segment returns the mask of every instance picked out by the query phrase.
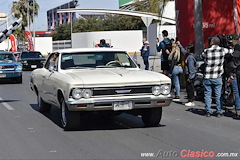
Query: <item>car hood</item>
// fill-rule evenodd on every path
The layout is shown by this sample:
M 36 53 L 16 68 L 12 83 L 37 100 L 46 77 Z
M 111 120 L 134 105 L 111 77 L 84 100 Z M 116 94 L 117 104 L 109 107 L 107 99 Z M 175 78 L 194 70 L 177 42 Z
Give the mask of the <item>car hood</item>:
M 47 59 L 45 58 L 21 58 L 22 61 L 34 60 L 45 61 Z
M 11 60 L 7 61 L 0 61 L 0 65 L 21 65 L 21 63 L 11 61 Z
M 77 84 L 80 82 L 82 82 L 84 86 L 94 87 L 99 86 L 111 87 L 112 86 L 117 86 L 138 85 L 158 85 L 161 83 L 171 83 L 171 79 L 166 76 L 162 74 L 155 72 L 137 69 L 125 69 L 117 68 L 111 69 L 113 68 L 110 68 L 106 69 L 92 69 L 74 70 L 70 70 L 66 71 L 66 74 L 70 76 L 74 82 L 72 83 Z

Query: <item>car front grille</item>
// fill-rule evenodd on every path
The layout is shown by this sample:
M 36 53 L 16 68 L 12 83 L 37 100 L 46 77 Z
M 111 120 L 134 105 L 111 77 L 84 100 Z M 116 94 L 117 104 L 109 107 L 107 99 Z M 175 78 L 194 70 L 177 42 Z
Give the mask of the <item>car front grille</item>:
M 39 60 L 29 60 L 26 62 L 30 65 L 40 65 L 41 63 L 41 61 Z
M 14 70 L 14 65 L 8 65 L 6 66 L 0 66 L 0 70 Z
M 152 86 L 131 86 L 129 87 L 125 87 L 109 88 L 94 88 L 93 91 L 93 95 L 94 97 L 101 96 L 112 96 L 116 95 L 114 96 L 123 95 L 131 95 L 148 94 L 146 95 L 152 94 Z

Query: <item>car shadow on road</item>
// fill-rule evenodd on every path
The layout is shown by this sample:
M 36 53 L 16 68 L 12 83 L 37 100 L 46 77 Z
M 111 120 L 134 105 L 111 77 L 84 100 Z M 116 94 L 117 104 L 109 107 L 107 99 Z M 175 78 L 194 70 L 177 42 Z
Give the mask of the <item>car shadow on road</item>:
M 93 114 L 86 115 L 82 117 L 81 121 L 81 125 L 78 131 L 85 131 L 104 130 L 121 130 L 128 129 L 145 128 L 145 126 L 142 121 L 141 117 L 137 116 L 135 116 L 125 113 L 123 113 L 117 116 L 108 116 L 104 114 L 95 113 L 91 113 Z M 53 106 L 52 107 L 50 112 L 48 113 L 41 113 L 38 111 L 39 109 L 37 104 L 30 104 L 31 108 L 43 115 L 54 123 L 61 128 L 62 128 L 61 122 L 60 119 L 60 111 L 57 107 Z M 158 124 L 160 125 L 151 128 L 165 127 L 165 125 Z

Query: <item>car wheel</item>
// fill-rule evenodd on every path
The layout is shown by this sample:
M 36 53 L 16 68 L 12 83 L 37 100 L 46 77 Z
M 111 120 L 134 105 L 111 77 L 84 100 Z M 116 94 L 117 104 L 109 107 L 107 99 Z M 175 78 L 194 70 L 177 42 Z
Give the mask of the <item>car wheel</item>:
M 38 95 L 38 102 L 39 112 L 43 113 L 44 112 L 50 112 L 51 108 L 51 105 L 43 101 L 41 97 Z
M 16 78 L 16 83 L 22 83 L 22 75 Z
M 162 114 L 162 107 L 158 107 L 160 108 L 153 108 L 144 110 L 142 114 L 142 120 L 145 125 L 149 127 L 158 126 L 161 120 Z
M 62 127 L 66 130 L 75 130 L 79 129 L 80 125 L 80 112 L 77 112 L 69 111 L 63 98 L 61 100 L 61 119 Z

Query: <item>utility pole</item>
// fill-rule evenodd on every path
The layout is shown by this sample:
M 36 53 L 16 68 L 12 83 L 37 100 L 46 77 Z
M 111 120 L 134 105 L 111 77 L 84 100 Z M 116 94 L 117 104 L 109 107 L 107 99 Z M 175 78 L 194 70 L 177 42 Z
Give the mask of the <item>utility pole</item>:
M 35 51 L 35 12 L 34 14 L 35 10 L 35 0 L 33 0 L 33 36 L 34 40 L 33 38 L 34 42 L 33 45 L 34 43 L 33 47 L 34 51 Z
M 194 2 L 194 26 L 195 42 L 195 51 L 197 55 L 201 54 L 204 48 L 203 41 L 203 34 L 202 17 L 202 0 L 194 0 L 195 4 Z
M 30 33 L 30 23 L 29 16 L 30 18 L 29 11 L 29 0 L 26 0 L 27 4 L 27 20 L 28 30 Z

